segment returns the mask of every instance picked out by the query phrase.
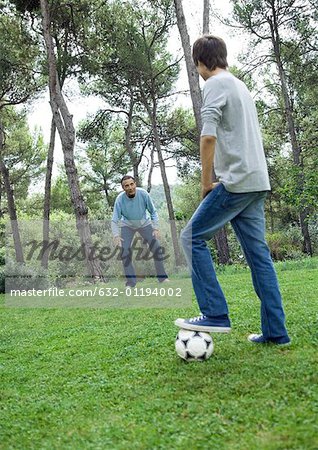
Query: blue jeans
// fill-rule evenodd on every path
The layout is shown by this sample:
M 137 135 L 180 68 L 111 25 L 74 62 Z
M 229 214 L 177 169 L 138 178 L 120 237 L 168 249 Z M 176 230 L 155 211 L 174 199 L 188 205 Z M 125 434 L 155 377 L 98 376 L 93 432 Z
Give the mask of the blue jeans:
M 153 256 L 155 267 L 157 277 L 159 281 L 162 281 L 168 277 L 165 271 L 161 255 L 160 249 L 161 249 L 159 241 L 153 237 L 153 229 L 151 225 L 147 225 L 147 226 L 136 229 L 131 228 L 127 226 L 123 226 L 121 230 L 122 244 L 121 257 L 127 282 L 132 284 L 136 284 L 136 275 L 134 267 L 132 263 L 132 251 L 131 246 L 134 236 L 137 231 L 141 236 L 147 243 L 149 245 L 149 249 Z
M 210 252 L 207 246 L 206 241 L 211 239 L 215 233 L 227 223 L 230 222 L 240 243 L 251 271 L 254 289 L 261 302 L 261 325 L 264 339 L 287 336 L 287 331 L 285 325 L 285 317 L 277 277 L 265 238 L 264 202 L 267 192 L 229 193 L 221 183 L 205 197 L 181 234 L 181 241 L 191 272 L 193 286 L 201 312 L 208 317 L 214 317 L 228 314 L 228 308 L 225 297 L 216 276 Z

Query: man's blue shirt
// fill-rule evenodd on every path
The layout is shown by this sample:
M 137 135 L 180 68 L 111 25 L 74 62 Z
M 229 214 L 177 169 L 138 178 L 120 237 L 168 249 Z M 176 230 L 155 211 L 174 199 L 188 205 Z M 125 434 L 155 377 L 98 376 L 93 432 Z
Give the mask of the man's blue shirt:
M 119 194 L 115 202 L 111 225 L 113 236 L 119 236 L 120 232 L 118 227 L 127 226 L 131 228 L 136 229 L 147 226 L 152 223 L 154 229 L 158 229 L 158 215 L 148 191 L 138 187 L 136 190 L 136 196 L 130 199 L 125 192 Z

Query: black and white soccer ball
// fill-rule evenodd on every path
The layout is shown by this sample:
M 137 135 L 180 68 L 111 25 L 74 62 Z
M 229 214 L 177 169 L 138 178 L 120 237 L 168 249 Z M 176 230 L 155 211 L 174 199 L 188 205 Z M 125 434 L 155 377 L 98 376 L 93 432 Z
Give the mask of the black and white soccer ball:
M 208 359 L 212 355 L 214 348 L 213 341 L 211 335 L 205 332 L 180 329 L 176 337 L 175 346 L 176 351 L 179 357 L 189 362 L 192 361 L 203 361 Z

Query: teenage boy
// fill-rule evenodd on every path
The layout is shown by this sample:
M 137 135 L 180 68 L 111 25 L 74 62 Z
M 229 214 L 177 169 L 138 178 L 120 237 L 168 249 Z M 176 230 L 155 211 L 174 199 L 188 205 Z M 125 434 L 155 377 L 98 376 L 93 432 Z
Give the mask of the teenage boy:
M 230 332 L 231 328 L 227 303 L 216 276 L 210 252 L 206 244 L 221 227 L 230 222 L 240 243 L 251 271 L 254 288 L 261 302 L 261 324 L 262 334 L 248 336 L 250 342 L 262 344 L 267 343 L 286 344 L 290 341 L 285 325 L 285 317 L 276 274 L 265 238 L 264 202 L 270 185 L 256 108 L 250 93 L 245 84 L 227 71 L 227 49 L 223 40 L 214 36 L 202 36 L 193 45 L 193 60 L 201 77 L 206 81 L 203 92 L 202 125 L 200 148 L 202 171 L 201 179 L 203 200 L 181 235 L 181 241 L 191 270 L 193 286 L 202 315 L 188 319 L 177 319 L 175 324 L 181 328 L 192 330 L 211 332 Z M 219 182 L 212 184 L 212 173 L 213 167 Z
M 153 255 L 157 277 L 159 282 L 164 282 L 168 280 L 163 264 L 160 244 L 158 240 L 160 235 L 158 224 L 158 215 L 148 192 L 143 189 L 136 186 L 135 179 L 131 176 L 127 175 L 122 178 L 121 183 L 123 190 L 116 199 L 114 207 L 111 225 L 115 245 L 121 246 L 121 257 L 126 278 L 126 286 L 134 287 L 137 280 L 135 270 L 132 263 L 132 252 L 131 245 L 135 234 L 137 231 L 148 244 L 149 248 Z

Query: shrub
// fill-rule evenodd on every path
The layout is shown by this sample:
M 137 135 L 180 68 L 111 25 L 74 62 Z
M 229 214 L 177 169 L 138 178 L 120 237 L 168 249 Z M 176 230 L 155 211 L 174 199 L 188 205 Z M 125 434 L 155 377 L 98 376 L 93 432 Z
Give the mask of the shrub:
M 300 229 L 297 227 L 290 227 L 290 228 L 272 233 L 268 233 L 266 237 L 271 252 L 272 258 L 276 261 L 280 261 L 288 259 L 298 259 L 303 256 L 302 249 L 302 239 Z
M 309 220 L 308 224 L 309 232 L 311 239 L 312 246 L 314 255 L 317 255 L 318 253 L 318 214 L 316 214 Z
M 18 290 L 46 289 L 50 286 L 50 282 L 48 276 L 47 271 L 41 267 L 35 268 L 36 267 L 27 266 L 21 263 L 18 263 L 12 260 L 8 260 L 5 267 L 5 270 L 3 270 L 6 280 L 6 287 L 8 291 L 13 289 Z

